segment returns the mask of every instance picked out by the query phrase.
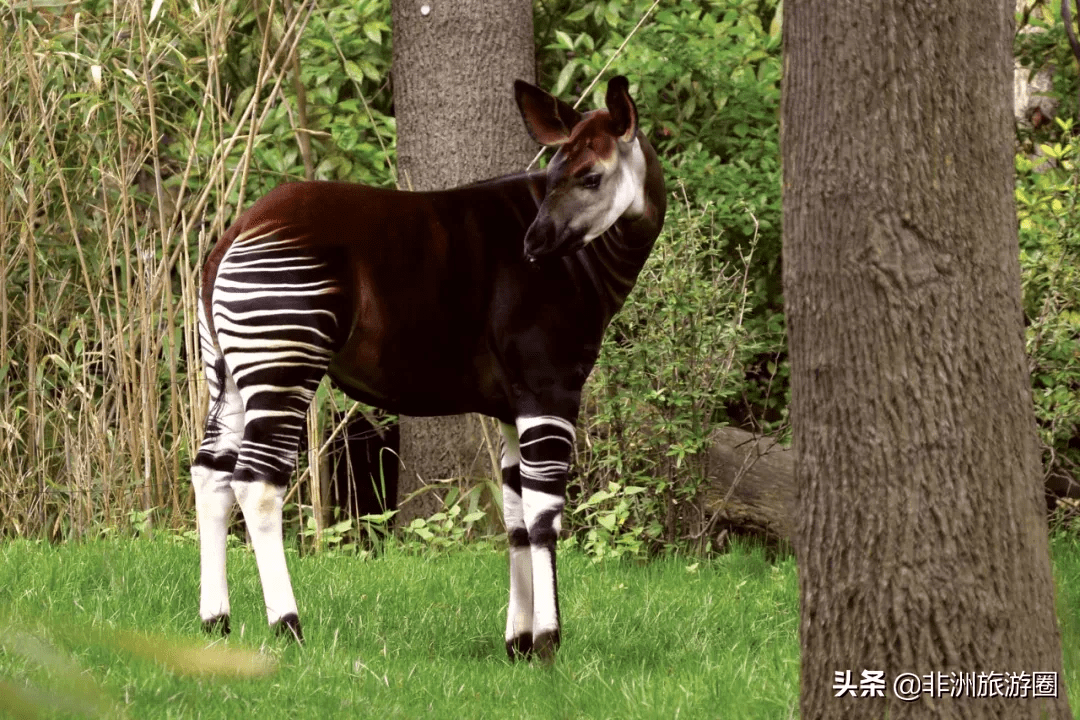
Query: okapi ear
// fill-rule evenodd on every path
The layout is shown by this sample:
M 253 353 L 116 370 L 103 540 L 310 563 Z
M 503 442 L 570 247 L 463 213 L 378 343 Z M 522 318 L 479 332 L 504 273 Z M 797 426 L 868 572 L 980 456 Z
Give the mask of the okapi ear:
M 620 136 L 619 139 L 624 142 L 630 142 L 637 133 L 638 125 L 638 119 L 636 107 L 629 93 L 629 84 L 627 78 L 621 75 L 611 78 L 608 83 L 605 100 L 607 108 L 614 124 L 614 134 Z
M 544 146 L 561 145 L 568 141 L 572 129 L 581 119 L 582 115 L 570 106 L 532 84 L 517 79 L 514 84 L 515 98 L 529 134 L 536 141 Z

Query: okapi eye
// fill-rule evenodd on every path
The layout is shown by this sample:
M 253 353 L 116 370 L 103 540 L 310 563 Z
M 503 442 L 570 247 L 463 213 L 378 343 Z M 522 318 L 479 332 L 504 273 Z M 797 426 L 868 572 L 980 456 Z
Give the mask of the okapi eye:
M 596 189 L 600 186 L 601 176 L 599 173 L 594 173 L 584 176 L 582 182 L 582 186 L 587 189 Z

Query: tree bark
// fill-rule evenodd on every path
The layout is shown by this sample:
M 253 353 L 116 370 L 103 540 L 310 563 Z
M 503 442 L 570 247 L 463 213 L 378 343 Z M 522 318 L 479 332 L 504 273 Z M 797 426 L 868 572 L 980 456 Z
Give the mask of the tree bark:
M 792 417 L 798 498 L 795 543 L 800 578 L 803 718 L 1071 718 L 1064 688 L 1032 401 L 1024 351 L 1013 184 L 1012 73 L 1012 2 L 976 0 L 868 3 L 849 0 L 800 0 L 785 6 L 785 69 L 782 114 L 785 298 L 792 370 Z M 976 686 L 950 699 L 950 673 L 1016 673 L 1057 672 L 1058 698 L 1022 699 L 990 697 Z M 928 692 L 909 704 L 897 698 L 892 682 L 902 673 L 944 673 L 945 698 Z M 884 697 L 838 697 L 847 670 L 858 693 L 868 688 L 861 671 L 884 671 Z
M 513 99 L 514 79 L 534 80 L 532 4 L 527 0 L 394 0 L 392 7 L 393 35 L 393 86 L 397 127 L 398 183 L 402 189 L 422 190 L 443 189 L 523 170 L 535 152 Z M 402 418 L 400 494 L 403 499 L 423 488 L 428 481 L 491 476 L 491 464 L 476 415 L 433 418 Z M 400 508 L 399 523 L 429 515 L 441 507 L 441 493 L 423 492 Z

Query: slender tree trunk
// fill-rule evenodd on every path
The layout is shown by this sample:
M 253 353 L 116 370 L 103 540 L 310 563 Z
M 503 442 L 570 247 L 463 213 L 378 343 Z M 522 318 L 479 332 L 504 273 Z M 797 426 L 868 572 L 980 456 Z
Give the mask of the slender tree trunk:
M 419 190 L 442 189 L 522 170 L 531 158 L 534 146 L 524 128 L 512 94 L 514 79 L 534 80 L 532 5 L 528 0 L 396 0 L 392 3 L 394 39 L 393 76 L 400 188 Z M 398 482 L 403 499 L 428 481 L 451 478 L 490 476 L 491 468 L 477 416 L 457 416 L 444 418 L 403 418 L 401 426 L 401 457 L 404 468 Z M 429 492 L 404 506 L 398 520 L 403 522 L 435 512 L 441 501 Z
M 1071 718 L 1064 688 L 1033 409 L 1024 350 L 1013 182 L 1012 62 L 1012 0 L 907 1 L 795 0 L 785 7 L 785 82 L 782 112 L 784 179 L 784 281 L 792 370 L 792 406 L 798 502 L 795 543 L 800 577 L 802 668 L 801 718 Z M 977 673 L 1023 673 L 1016 687 L 1032 696 L 1032 672 L 1057 672 L 1057 698 L 1019 699 L 988 696 L 999 686 L 980 684 Z M 896 699 L 893 682 L 903 672 L 944 678 L 944 698 L 928 687 L 913 703 Z M 862 671 L 884 671 L 884 698 L 841 696 L 849 670 L 856 694 L 875 688 Z M 951 673 L 975 673 L 975 683 L 953 699 Z

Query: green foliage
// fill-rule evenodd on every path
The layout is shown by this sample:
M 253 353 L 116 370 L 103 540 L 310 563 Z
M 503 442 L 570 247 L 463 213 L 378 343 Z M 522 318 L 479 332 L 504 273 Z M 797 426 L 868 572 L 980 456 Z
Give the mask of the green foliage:
M 1061 19 L 1061 0 L 1034 0 L 1025 4 L 1031 9 L 1019 15 L 1014 50 L 1015 56 L 1022 66 L 1034 73 L 1044 69 L 1052 70 L 1053 95 L 1059 102 L 1057 116 L 1077 118 L 1078 114 L 1077 95 L 1080 84 L 1077 62 L 1070 49 L 1066 38 L 1064 25 Z M 1074 27 L 1078 19 L 1074 11 L 1073 16 Z
M 311 179 L 359 182 L 377 186 L 393 186 L 395 120 L 389 115 L 392 99 L 388 83 L 391 57 L 388 0 L 355 0 L 349 3 L 318 6 L 309 17 L 298 42 L 295 61 L 286 61 L 287 75 L 281 78 L 279 101 L 267 109 L 252 147 L 252 179 L 246 197 L 257 197 L 283 182 L 307 177 L 301 136 L 310 139 Z M 277 15 L 267 22 L 265 5 L 248 6 L 234 19 L 235 27 L 226 40 L 229 49 L 222 75 L 230 111 L 227 123 L 243 128 L 244 111 L 258 88 L 263 98 L 271 98 L 272 77 L 259 84 L 264 42 L 268 26 L 270 53 L 288 40 L 285 24 Z M 185 147 L 180 152 L 211 154 L 213 149 L 205 143 L 197 148 Z M 185 122 L 195 124 L 197 108 L 187 105 Z M 205 180 L 197 175 L 188 181 L 199 185 Z
M 403 528 L 405 546 L 413 550 L 434 549 L 448 549 L 458 547 L 464 542 L 477 539 L 481 528 L 489 527 L 485 520 L 489 515 L 481 505 L 482 491 L 491 487 L 482 484 L 473 487 L 463 493 L 456 487 L 449 488 L 443 501 L 444 509 L 426 518 L 416 518 Z
M 650 537 L 657 537 L 663 532 L 659 526 L 648 527 L 640 521 L 647 518 L 651 510 L 655 510 L 647 500 L 638 496 L 647 492 L 648 487 L 632 485 L 626 486 L 611 480 L 605 489 L 596 491 L 583 502 L 572 503 L 569 510 L 569 517 L 580 522 L 585 531 L 571 536 L 565 544 L 568 549 L 579 545 L 595 562 L 610 557 L 640 557 L 646 555 L 649 548 L 645 541 Z M 652 531 L 646 536 L 646 530 Z
M 1068 463 L 1073 471 L 1080 466 L 1080 225 L 1076 221 L 1080 213 L 1080 144 L 1073 130 L 1073 121 L 1058 118 L 1055 141 L 1039 144 L 1040 154 L 1034 156 L 1018 155 L 1016 196 L 1020 239 L 1024 310 L 1028 319 L 1027 344 L 1037 418 L 1050 465 Z
M 302 535 L 313 542 L 317 535 L 326 548 L 335 549 L 350 549 L 350 544 L 346 542 L 354 528 L 354 523 L 350 517 L 318 530 L 314 514 L 310 514 L 308 518 Z
M 88 1 L 75 7 L 19 3 L 0 7 L 0 114 L 0 218 L 0 253 L 5 259 L 0 302 L 0 533 L 72 537 L 110 526 L 143 533 L 160 526 L 191 527 L 187 465 L 199 432 L 202 397 L 192 330 L 198 260 L 242 205 L 283 181 L 311 177 L 393 186 L 395 137 L 390 80 L 389 0 L 351 0 L 334 4 L 163 4 L 152 21 L 149 7 Z M 780 286 L 780 175 L 779 158 L 780 14 L 777 0 L 667 0 L 656 7 L 617 58 L 617 50 L 652 4 L 649 0 L 546 0 L 535 5 L 538 82 L 565 98 L 579 97 L 605 64 L 629 77 L 644 129 L 660 152 L 672 203 L 658 248 L 609 334 L 587 392 L 567 523 L 573 543 L 594 557 L 637 557 L 669 547 L 705 544 L 711 527 L 700 506 L 701 452 L 717 424 L 736 422 L 785 436 L 788 378 Z M 1017 34 L 1016 55 L 1031 70 L 1052 66 L 1061 122 L 1020 134 L 1017 193 L 1028 344 L 1040 428 L 1050 462 L 1080 464 L 1080 331 L 1076 105 L 1077 73 L 1058 16 L 1059 0 L 1034 5 L 1027 24 L 1045 30 Z M 498 489 L 486 485 L 452 492 L 442 513 L 401 530 L 414 550 L 499 533 Z M 304 481 L 290 504 L 289 531 L 304 546 L 366 554 L 360 539 L 382 537 L 389 514 L 315 527 L 315 494 Z M 588 107 L 602 105 L 605 76 L 582 101 Z M 320 390 L 319 407 L 344 409 L 341 398 Z
M 579 498 L 570 502 L 569 527 L 580 534 L 581 545 L 596 557 L 611 555 L 641 555 L 665 547 L 685 546 L 690 540 L 707 544 L 708 519 L 698 496 L 704 479 L 702 452 L 709 446 L 711 430 L 723 423 L 726 406 L 739 398 L 748 361 L 782 341 L 782 327 L 771 337 L 744 324 L 749 302 L 749 280 L 756 263 L 756 246 L 752 241 L 738 266 L 725 262 L 727 240 L 717 228 L 710 209 L 700 214 L 687 204 L 669 207 L 667 225 L 624 308 L 613 321 L 587 389 L 583 422 L 588 441 L 577 457 Z
M 715 222 L 733 249 L 758 236 L 761 279 L 777 270 L 780 246 L 779 86 L 781 73 L 779 24 L 774 23 L 778 4 L 772 0 L 726 0 L 707 2 L 683 0 L 661 4 L 608 71 L 628 75 L 636 103 L 642 109 L 641 124 L 663 159 L 670 187 L 682 178 L 689 201 L 700 208 L 710 203 Z M 541 54 L 539 81 L 561 95 L 577 97 L 604 66 L 651 3 L 644 0 L 629 3 L 596 1 L 583 4 L 556 2 L 536 24 L 559 23 Z M 605 84 L 597 83 L 584 105 L 603 106 Z M 771 300 L 777 301 L 779 286 L 775 283 Z

